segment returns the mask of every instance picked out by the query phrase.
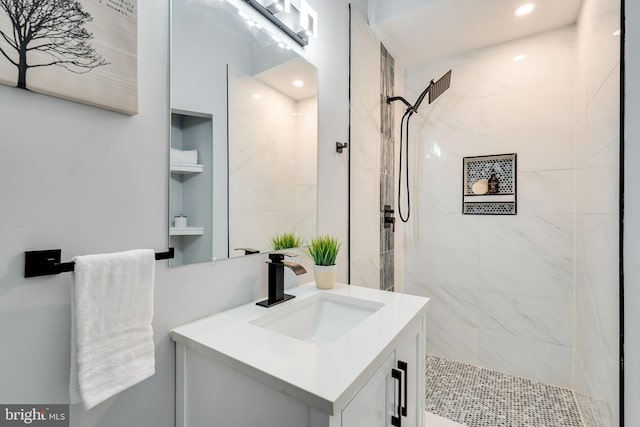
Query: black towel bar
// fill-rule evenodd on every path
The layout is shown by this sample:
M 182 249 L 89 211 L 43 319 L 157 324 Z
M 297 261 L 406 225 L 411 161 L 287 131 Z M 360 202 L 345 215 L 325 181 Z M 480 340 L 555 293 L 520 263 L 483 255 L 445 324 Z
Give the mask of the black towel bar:
M 25 251 L 25 267 L 24 278 L 56 274 L 73 271 L 76 263 L 72 262 L 61 263 L 61 249 L 52 249 L 54 250 Z M 174 258 L 174 248 L 169 248 L 168 252 L 160 252 L 155 254 L 155 259 L 158 260 L 170 259 Z

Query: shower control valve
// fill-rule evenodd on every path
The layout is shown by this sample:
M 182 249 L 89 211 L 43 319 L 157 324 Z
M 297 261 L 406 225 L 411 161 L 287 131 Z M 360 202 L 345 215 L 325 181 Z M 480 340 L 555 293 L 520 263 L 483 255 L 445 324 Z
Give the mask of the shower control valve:
M 395 218 L 394 216 L 395 210 L 391 209 L 391 205 L 384 205 L 384 228 L 392 228 L 392 232 L 395 232 Z

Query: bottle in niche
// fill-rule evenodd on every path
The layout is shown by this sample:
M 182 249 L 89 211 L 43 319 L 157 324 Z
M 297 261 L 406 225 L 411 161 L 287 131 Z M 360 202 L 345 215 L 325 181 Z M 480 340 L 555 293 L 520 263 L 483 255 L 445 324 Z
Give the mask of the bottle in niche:
M 495 171 L 493 171 L 488 181 L 488 193 L 496 194 L 499 190 L 499 181 L 496 175 Z

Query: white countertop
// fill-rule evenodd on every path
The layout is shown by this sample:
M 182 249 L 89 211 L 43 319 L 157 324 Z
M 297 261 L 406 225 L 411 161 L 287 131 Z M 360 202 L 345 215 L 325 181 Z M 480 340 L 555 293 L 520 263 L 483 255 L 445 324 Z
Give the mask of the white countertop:
M 270 308 L 259 307 L 253 302 L 174 328 L 170 336 L 176 341 L 212 359 L 223 363 L 248 375 L 280 391 L 331 415 L 347 403 L 347 399 L 357 391 L 387 354 L 392 342 L 429 302 L 428 298 L 376 290 L 357 286 L 338 285 L 330 291 L 318 290 L 313 282 L 286 290 L 297 298 Z M 383 303 L 383 306 L 335 342 L 314 344 L 289 337 L 249 323 L 260 317 L 282 310 L 319 292 L 328 292 Z

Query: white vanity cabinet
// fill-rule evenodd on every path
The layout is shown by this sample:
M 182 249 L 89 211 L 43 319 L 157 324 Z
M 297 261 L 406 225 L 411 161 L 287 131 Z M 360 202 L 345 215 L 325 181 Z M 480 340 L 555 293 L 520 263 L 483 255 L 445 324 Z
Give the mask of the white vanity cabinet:
M 425 366 L 426 356 L 423 342 L 424 332 L 424 318 L 420 317 L 399 337 L 395 348 L 387 357 L 382 364 L 341 412 L 341 422 L 334 425 L 342 427 L 384 427 L 391 426 L 420 427 L 424 426 Z
M 351 286 L 344 286 L 330 291 L 331 301 L 365 301 L 377 304 L 375 311 L 340 337 L 331 342 L 295 339 L 255 325 L 265 323 L 256 320 L 256 316 L 279 316 L 280 312 L 259 308 L 252 303 L 173 329 L 171 335 L 176 342 L 176 426 L 181 427 L 225 426 L 254 427 L 422 427 L 424 414 L 425 347 L 424 342 L 427 299 Z M 303 286 L 287 290 L 298 298 L 281 305 L 282 317 L 307 305 L 320 292 L 313 286 Z

